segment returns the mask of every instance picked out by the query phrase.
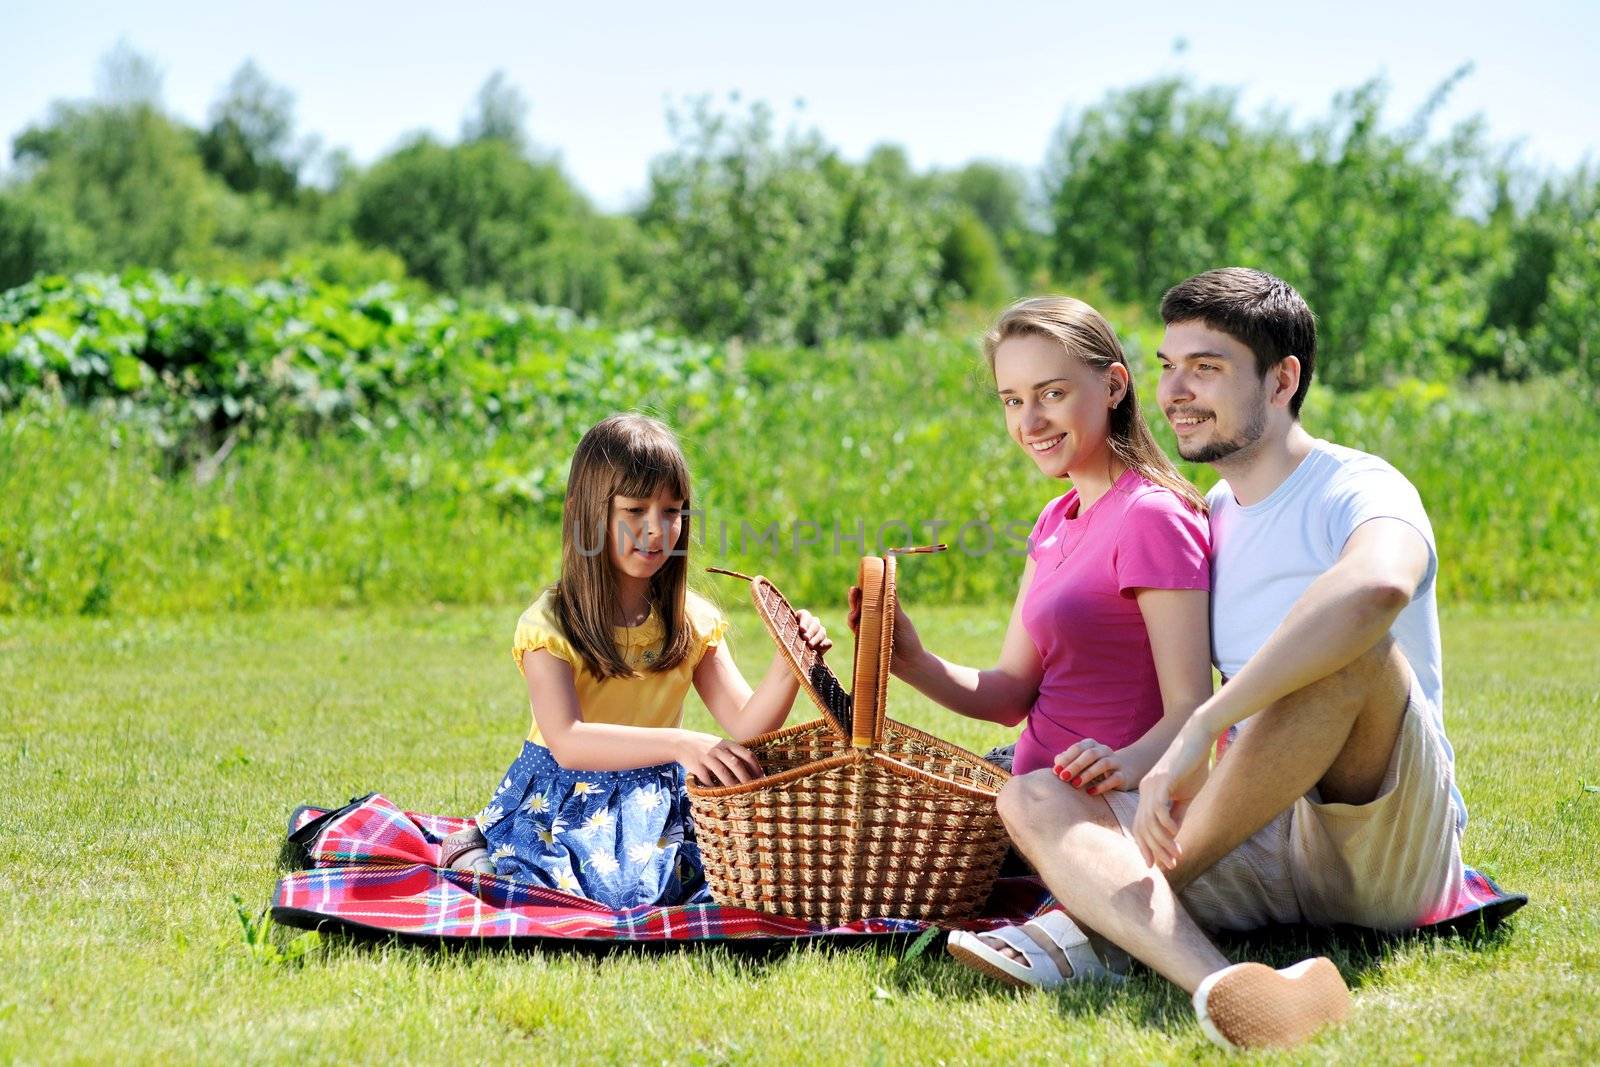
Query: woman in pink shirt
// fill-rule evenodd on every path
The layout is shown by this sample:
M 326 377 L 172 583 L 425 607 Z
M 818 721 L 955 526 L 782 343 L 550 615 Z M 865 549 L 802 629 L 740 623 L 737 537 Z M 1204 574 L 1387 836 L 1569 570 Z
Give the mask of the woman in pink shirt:
M 1107 321 L 1086 303 L 1070 298 L 1035 298 L 1007 308 L 983 342 L 1009 433 L 1046 476 L 1072 482 L 1072 488 L 1046 505 L 1035 524 L 999 662 L 987 670 L 956 664 L 925 649 L 908 617 L 897 615 L 893 673 L 942 705 L 970 717 L 1025 727 L 1015 747 L 1013 773 L 1053 772 L 1069 786 L 1094 793 L 1135 788 L 1192 712 L 1210 694 L 1209 543 L 1203 499 L 1160 450 L 1140 412 L 1123 351 Z M 950 938 L 952 954 L 1014 984 L 1043 985 L 1104 972 L 1104 960 L 1064 914 L 1056 912 L 1021 928 Z M 1040 935 L 1055 943 L 1056 953 L 1044 948 Z

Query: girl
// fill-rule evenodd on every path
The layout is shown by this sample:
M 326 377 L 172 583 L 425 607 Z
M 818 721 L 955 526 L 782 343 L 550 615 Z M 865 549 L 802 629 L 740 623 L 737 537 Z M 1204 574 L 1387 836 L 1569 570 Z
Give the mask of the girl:
M 909 619 L 898 612 L 892 671 L 935 701 L 969 717 L 1026 726 L 1014 748 L 1015 774 L 1051 769 L 1071 787 L 1098 794 L 1114 789 L 1134 790 L 1196 707 L 1210 694 L 1208 531 L 1202 498 L 1159 449 L 1139 411 L 1124 353 L 1108 323 L 1088 304 L 1069 298 L 1037 298 L 1017 303 L 1003 313 L 983 343 L 1009 434 L 1047 478 L 1071 480 L 1072 488 L 1045 506 L 1030 535 L 1028 554 L 998 664 L 984 671 L 950 662 L 924 649 Z M 1057 911 L 1029 925 L 988 934 L 950 936 L 950 951 L 965 962 L 1019 984 L 1047 985 L 1101 970 L 1101 960 L 1083 952 L 1087 937 Z M 850 591 L 851 627 L 858 617 L 859 591 Z
M 691 682 L 718 723 L 739 741 L 781 727 L 799 691 L 780 653 L 753 693 L 724 642 L 726 623 L 713 604 L 686 589 L 690 488 L 686 464 L 671 430 L 653 418 L 626 413 L 604 419 L 585 434 L 572 461 L 564 507 L 561 576 L 519 619 L 511 651 L 526 681 L 534 721 L 522 751 L 471 828 L 449 836 L 442 847 L 444 865 L 479 869 L 588 897 L 614 909 L 707 900 L 684 787 L 686 772 L 709 784 L 735 785 L 763 774 L 753 754 L 736 742 L 681 728 L 682 703 Z M 801 632 L 810 646 L 824 652 L 832 645 L 819 621 L 802 611 Z

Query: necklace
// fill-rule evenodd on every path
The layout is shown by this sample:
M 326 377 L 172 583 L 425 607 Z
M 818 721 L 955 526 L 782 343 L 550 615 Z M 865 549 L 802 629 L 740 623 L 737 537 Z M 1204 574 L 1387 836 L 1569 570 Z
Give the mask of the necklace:
M 1059 570 L 1074 551 L 1087 537 L 1089 525 L 1093 520 L 1093 513 L 1108 495 L 1116 490 L 1117 484 L 1126 473 L 1125 469 L 1112 483 L 1102 495 L 1086 510 L 1081 509 L 1081 499 L 1079 514 L 1082 525 L 1069 547 L 1066 537 L 1063 535 L 1059 556 L 1052 568 L 1052 573 Z

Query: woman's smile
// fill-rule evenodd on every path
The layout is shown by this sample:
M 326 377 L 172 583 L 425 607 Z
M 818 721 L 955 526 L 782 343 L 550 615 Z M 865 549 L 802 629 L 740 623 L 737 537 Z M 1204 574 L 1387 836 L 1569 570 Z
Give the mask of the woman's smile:
M 1057 450 L 1068 437 L 1068 433 L 1061 433 L 1050 437 L 1038 439 L 1028 443 L 1027 447 L 1034 455 L 1047 455 Z

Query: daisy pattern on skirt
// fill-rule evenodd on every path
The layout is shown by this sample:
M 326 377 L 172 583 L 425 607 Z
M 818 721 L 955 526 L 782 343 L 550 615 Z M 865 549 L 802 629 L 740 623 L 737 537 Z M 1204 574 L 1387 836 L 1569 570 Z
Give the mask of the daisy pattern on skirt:
M 635 863 L 645 863 L 653 856 L 657 849 L 656 844 L 649 842 L 642 842 L 631 846 L 628 850 L 628 858 Z
M 522 809 L 532 814 L 541 814 L 546 812 L 549 808 L 549 801 L 544 795 L 536 793 L 527 800 Z
M 616 858 L 609 853 L 595 852 L 588 857 L 588 864 L 597 872 L 603 875 L 610 875 L 617 871 L 620 865 Z
M 503 780 L 494 793 L 497 796 L 511 787 L 512 781 L 508 774 Z
M 557 888 L 562 891 L 576 894 L 581 892 L 581 886 L 577 879 L 571 871 L 567 870 L 559 873 L 557 877 Z
M 642 789 L 634 795 L 634 803 L 642 813 L 652 813 L 659 807 L 662 801 L 662 796 L 660 791 L 654 788 Z
M 554 817 L 548 827 L 539 829 L 536 835 L 548 846 L 554 846 L 556 837 L 565 832 L 567 828 L 563 820 L 558 816 Z
M 486 830 L 504 817 L 505 811 L 501 805 L 492 802 L 482 810 L 475 818 L 480 830 Z
M 593 813 L 586 821 L 583 827 L 583 832 L 590 834 L 601 832 L 609 829 L 615 824 L 615 816 L 606 809 L 600 809 Z
M 597 784 L 585 781 L 580 781 L 574 784 L 572 791 L 572 795 L 576 797 L 588 795 L 599 792 L 600 788 Z
M 499 847 L 490 855 L 490 859 L 494 861 L 515 856 L 515 849 L 509 844 L 504 844 Z

